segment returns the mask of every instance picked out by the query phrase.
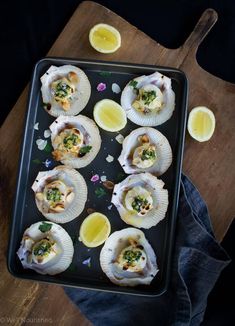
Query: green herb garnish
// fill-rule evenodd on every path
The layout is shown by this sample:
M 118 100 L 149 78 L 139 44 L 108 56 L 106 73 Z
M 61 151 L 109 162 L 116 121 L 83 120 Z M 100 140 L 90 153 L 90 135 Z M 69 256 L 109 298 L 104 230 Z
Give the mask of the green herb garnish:
M 149 149 L 144 149 L 141 155 L 141 159 L 142 161 L 147 160 L 154 160 L 156 158 L 156 154 L 154 150 L 149 150 L 151 149 L 147 150 Z
M 102 196 L 106 195 L 106 192 L 104 188 L 100 187 L 99 187 L 95 189 L 95 195 L 99 198 L 104 197 Z
M 107 71 L 102 71 L 98 73 L 100 74 L 99 75 L 103 76 L 104 77 L 110 76 L 111 74 L 111 72 Z
M 89 152 L 90 152 L 90 151 L 92 148 L 92 146 L 84 146 L 80 148 L 79 153 L 79 154 L 84 155 Z
M 133 89 L 136 91 L 137 95 L 139 93 L 139 89 L 137 88 L 138 82 L 135 80 L 131 80 L 129 83 L 130 86 L 134 88 Z
M 64 138 L 63 142 L 65 147 L 69 149 L 73 148 L 72 147 L 77 145 L 79 137 L 76 134 L 72 133 L 72 134 Z
M 31 161 L 36 164 L 41 164 L 41 161 L 39 159 L 35 159 Z
M 52 229 L 52 224 L 50 223 L 44 222 L 43 221 L 41 225 L 39 225 L 39 230 L 43 233 L 50 231 L 51 227 Z
M 132 208 L 139 213 L 141 211 L 141 207 L 144 206 L 146 206 L 148 204 L 148 200 L 138 195 L 138 196 L 135 197 L 133 202 L 132 203 Z
M 48 240 L 44 239 L 39 242 L 39 243 L 34 246 L 33 252 L 35 256 L 43 256 L 48 255 L 52 246 L 52 245 Z
M 48 201 L 59 202 L 61 199 L 61 193 L 58 188 L 51 188 L 53 189 L 49 189 L 47 192 L 46 197 L 47 195 L 47 199 Z
M 56 86 L 55 92 L 54 96 L 62 99 L 66 98 L 72 91 L 72 89 L 69 85 L 64 82 L 59 82 Z
M 142 256 L 142 252 L 138 250 L 134 251 L 130 250 L 126 250 L 123 255 L 123 258 L 128 262 L 126 263 L 131 264 L 135 262 L 139 261 L 140 257 Z
M 47 145 L 45 146 L 44 151 L 48 153 L 52 152 L 53 149 L 50 143 L 47 142 Z
M 156 97 L 156 93 L 153 89 L 152 91 L 149 91 L 143 92 L 142 97 L 143 101 L 144 99 L 144 104 L 149 105 Z

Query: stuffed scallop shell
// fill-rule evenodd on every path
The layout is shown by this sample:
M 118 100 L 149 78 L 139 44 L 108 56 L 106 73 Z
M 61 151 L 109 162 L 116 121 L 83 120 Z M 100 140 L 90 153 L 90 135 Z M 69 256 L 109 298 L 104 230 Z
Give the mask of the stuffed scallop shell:
M 148 127 L 142 127 L 133 131 L 124 139 L 122 152 L 118 159 L 122 167 L 127 174 L 143 172 L 148 172 L 154 174 L 158 176 L 161 175 L 168 169 L 172 162 L 172 151 L 169 143 L 166 137 L 156 129 Z
M 17 254 L 24 268 L 27 269 L 27 268 L 32 269 L 41 274 L 45 274 L 54 275 L 62 272 L 66 270 L 72 262 L 74 251 L 73 243 L 70 237 L 66 231 L 60 226 L 54 223 L 42 221 L 34 224 L 25 230 L 21 243 L 19 250 L 18 249 Z
M 68 166 L 75 168 L 81 168 L 86 166 L 91 163 L 99 152 L 101 144 L 101 139 L 98 128 L 92 119 L 82 115 L 75 117 L 70 117 L 60 116 L 50 125 L 52 146 L 53 146 L 54 150 L 52 154 L 55 160 L 60 162 Z
M 71 168 L 63 166 L 56 166 L 53 170 L 41 172 L 39 172 L 34 183 L 33 182 L 32 188 L 35 193 L 35 199 L 37 207 L 42 214 L 49 220 L 58 223 L 66 223 L 78 217 L 83 211 L 87 198 L 87 188 L 85 180 L 79 172 Z
M 90 83 L 86 75 L 82 70 L 77 67 L 70 65 L 65 65 L 59 67 L 51 66 L 47 71 L 41 78 L 42 87 L 41 88 L 42 97 L 45 110 L 51 115 L 55 117 L 62 115 L 77 115 L 81 111 L 82 111 L 87 104 L 90 97 L 91 92 L 91 88 Z
M 149 285 L 157 273 L 158 269 L 156 260 L 156 256 L 151 246 L 145 237 L 143 232 L 134 228 L 126 228 L 112 233 L 106 241 L 100 253 L 100 262 L 102 270 L 113 283 L 123 286 L 135 286 L 141 284 Z
M 122 93 L 121 98 L 121 106 L 126 110 L 127 116 L 130 120 L 138 125 L 143 126 L 156 126 L 162 124 L 166 121 L 172 116 L 175 106 L 175 94 L 171 86 L 171 79 L 165 76 L 158 72 L 152 74 L 147 76 L 145 75 L 138 77 L 132 80 L 127 84 Z
M 122 220 L 126 223 L 135 227 L 148 229 L 154 226 L 164 218 L 168 207 L 168 191 L 163 188 L 165 183 L 149 173 L 143 173 L 139 174 L 131 175 L 120 183 L 115 185 L 111 201 L 116 207 Z

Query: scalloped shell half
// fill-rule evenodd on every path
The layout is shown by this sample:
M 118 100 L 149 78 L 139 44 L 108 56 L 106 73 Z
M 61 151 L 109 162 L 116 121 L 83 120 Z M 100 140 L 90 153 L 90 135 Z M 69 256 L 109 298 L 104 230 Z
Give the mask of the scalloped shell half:
M 88 78 L 84 72 L 79 68 L 75 66 L 69 65 L 66 65 L 58 67 L 56 66 L 51 66 L 41 78 L 41 84 L 42 82 L 41 90 L 43 102 L 49 109 L 44 108 L 51 116 L 57 117 L 61 115 L 65 115 L 72 116 L 76 115 L 84 109 L 88 102 L 91 94 L 91 86 Z M 74 72 L 78 76 L 78 81 L 74 83 L 75 91 L 72 95 L 71 106 L 66 112 L 54 99 L 51 90 L 51 83 L 61 78 L 66 77 L 70 72 Z
M 168 169 L 172 162 L 172 152 L 171 147 L 166 137 L 162 133 L 157 130 L 153 128 L 147 127 L 141 127 L 131 132 L 124 140 L 122 145 L 123 149 L 118 159 L 123 169 L 127 174 L 143 172 L 148 172 L 158 176 L 162 175 Z M 132 154 L 137 147 L 140 146 L 138 139 L 142 135 L 147 135 L 149 139 L 150 144 L 155 145 L 157 158 L 153 165 L 151 167 L 143 169 L 136 166 L 132 164 Z
M 103 271 L 112 282 L 118 285 L 123 286 L 135 286 L 141 284 L 149 285 L 157 273 L 158 269 L 156 258 L 154 251 L 142 231 L 135 228 L 128 228 L 112 233 L 106 241 L 101 251 L 100 256 L 100 261 L 101 267 Z M 114 263 L 121 252 L 124 248 L 128 247 L 129 243 L 129 239 L 136 241 L 138 245 L 142 245 L 147 257 L 147 261 L 146 265 L 141 273 L 125 271 L 117 267 Z
M 137 97 L 137 95 L 134 89 L 130 84 L 130 82 L 126 85 L 121 95 L 121 105 L 126 111 L 127 117 L 133 122 L 138 125 L 143 126 L 157 126 L 162 124 L 166 121 L 171 118 L 175 107 L 175 94 L 171 86 L 171 79 L 165 76 L 158 72 L 156 72 L 150 75 L 145 75 L 138 77 L 132 80 L 137 82 L 136 88 L 140 89 L 144 86 L 152 84 L 156 86 L 161 90 L 163 97 L 163 103 L 160 111 L 154 112 L 150 112 L 147 114 L 135 110 L 132 104 Z
M 24 232 L 20 247 L 17 254 L 24 268 L 27 269 L 27 268 L 32 269 L 41 274 L 45 274 L 54 275 L 62 272 L 66 270 L 72 262 L 74 251 L 73 243 L 69 235 L 61 226 L 51 222 L 49 222 L 52 226 L 49 232 L 40 232 L 39 226 L 44 222 L 38 222 L 33 224 L 28 228 Z M 29 262 L 28 257 L 31 252 L 32 247 L 34 242 L 36 242 L 47 237 L 48 236 L 56 242 L 60 250 L 56 256 L 53 259 L 42 265 L 38 264 L 34 262 Z
M 56 119 L 50 126 L 51 134 L 51 140 L 54 150 L 58 150 L 58 145 L 55 141 L 55 137 L 65 128 L 77 128 L 81 132 L 83 136 L 84 144 L 88 146 L 92 146 L 91 150 L 82 157 L 77 157 L 66 152 L 61 152 L 60 159 L 58 159 L 62 164 L 78 169 L 86 166 L 92 162 L 95 158 L 99 151 L 101 146 L 101 139 L 100 134 L 98 128 L 93 120 L 83 115 L 81 115 L 74 117 L 69 117 L 61 116 Z
M 58 166 L 53 169 L 49 171 L 39 172 L 32 186 L 32 190 L 34 191 L 35 195 L 35 199 L 37 207 L 42 214 L 49 220 L 58 223 L 65 223 L 69 222 L 79 216 L 82 212 L 85 206 L 87 199 L 87 186 L 85 181 L 82 175 L 77 171 L 69 167 L 63 166 Z M 42 201 L 37 198 L 37 193 L 43 192 L 45 185 L 54 180 L 59 180 L 63 182 L 66 186 L 71 188 L 74 194 L 74 198 L 71 202 L 65 203 L 65 209 L 61 212 L 48 212 L 48 208 L 45 204 L 43 200 Z
M 149 173 L 142 173 L 140 174 L 130 175 L 120 183 L 115 185 L 111 201 L 116 207 L 119 213 L 122 220 L 126 223 L 135 227 L 148 229 L 158 224 L 165 216 L 167 211 L 168 205 L 168 191 L 162 187 L 164 187 L 164 182 L 156 177 Z M 145 189 L 150 193 L 153 201 L 152 209 L 147 212 L 144 216 L 140 216 L 134 211 L 130 211 L 125 207 L 124 200 L 127 192 L 137 186 L 143 187 Z

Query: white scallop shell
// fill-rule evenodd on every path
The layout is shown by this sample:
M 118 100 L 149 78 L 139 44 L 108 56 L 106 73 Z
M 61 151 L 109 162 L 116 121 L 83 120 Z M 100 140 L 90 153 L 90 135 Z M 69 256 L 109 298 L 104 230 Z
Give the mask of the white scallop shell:
M 91 94 L 91 87 L 88 78 L 84 72 L 80 68 L 70 65 L 66 65 L 58 67 L 52 65 L 41 78 L 42 85 L 41 90 L 43 101 L 46 105 L 48 102 L 51 106 L 50 110 L 45 109 L 49 114 L 55 117 L 62 115 L 72 116 L 76 115 L 84 109 L 88 102 Z M 53 98 L 52 94 L 50 90 L 50 86 L 52 82 L 58 80 L 59 78 L 66 77 L 70 71 L 77 73 L 78 78 L 78 82 L 75 86 L 77 90 L 73 93 L 71 106 L 69 110 L 65 111 Z
M 128 228 L 112 233 L 106 241 L 101 251 L 100 256 L 100 261 L 101 267 L 103 271 L 112 282 L 118 285 L 125 286 L 135 286 L 140 284 L 144 284 L 149 285 L 158 271 L 156 256 L 151 246 L 145 237 L 144 233 L 140 230 L 133 228 Z M 142 274 L 139 273 L 120 270 L 113 262 L 115 261 L 122 250 L 128 246 L 128 240 L 130 238 L 137 241 L 139 245 L 143 245 L 147 258 L 147 262 Z
M 113 193 L 111 201 L 116 207 L 119 213 L 122 220 L 126 223 L 135 227 L 148 229 L 154 226 L 160 222 L 165 216 L 167 211 L 168 205 L 168 191 L 162 187 L 164 187 L 164 182 L 156 177 L 149 173 L 142 173 L 140 174 L 130 175 L 120 183 L 114 186 Z M 137 213 L 128 211 L 123 203 L 126 192 L 136 186 L 140 186 L 150 192 L 153 200 L 153 208 L 147 212 L 144 216 L 139 216 Z
M 85 181 L 83 177 L 80 173 L 73 169 L 69 167 L 63 166 L 56 166 L 53 170 L 41 172 L 39 172 L 32 186 L 32 188 L 35 193 L 42 192 L 48 179 L 51 181 L 54 180 L 60 180 L 65 183 L 66 186 L 73 188 L 74 198 L 70 204 L 66 207 L 64 211 L 55 213 L 49 213 L 44 211 L 42 202 L 35 197 L 37 207 L 42 214 L 49 220 L 58 223 L 66 223 L 71 221 L 80 215 L 84 209 L 87 198 L 87 186 Z
M 153 112 L 146 114 L 139 112 L 132 107 L 132 103 L 133 103 L 137 96 L 132 86 L 128 83 L 124 89 L 121 96 L 121 105 L 126 111 L 127 117 L 133 122 L 138 125 L 143 126 L 155 126 L 163 124 L 166 121 L 172 116 L 175 106 L 175 94 L 171 86 L 171 79 L 165 76 L 158 72 L 152 74 L 147 76 L 145 75 L 138 77 L 133 80 L 138 82 L 137 87 L 139 89 L 146 85 L 151 84 L 155 85 L 162 90 L 163 98 L 163 106 L 159 112 Z
M 17 254 L 24 268 L 32 269 L 41 274 L 45 274 L 54 275 L 62 272 L 66 270 L 72 262 L 74 251 L 73 243 L 69 235 L 61 226 L 51 222 L 47 222 L 52 225 L 50 231 L 44 233 L 39 230 L 39 226 L 44 222 L 38 222 L 33 224 L 28 228 L 24 232 L 20 247 Z M 27 262 L 27 258 L 30 252 L 31 247 L 27 245 L 24 240 L 25 235 L 35 241 L 39 241 L 48 235 L 59 245 L 60 251 L 53 259 L 42 265 L 38 264 L 34 262 Z
M 78 169 L 84 167 L 91 163 L 94 160 L 100 149 L 101 143 L 101 139 L 100 134 L 98 128 L 93 120 L 83 115 L 81 115 L 74 117 L 69 117 L 61 116 L 56 119 L 50 126 L 51 134 L 51 139 L 52 145 L 55 151 L 57 149 L 56 145 L 54 141 L 55 138 L 58 134 L 67 124 L 71 125 L 80 130 L 83 134 L 84 138 L 88 145 L 93 146 L 90 152 L 86 154 L 82 157 L 74 157 L 68 154 L 63 156 L 65 157 L 61 161 L 62 164 Z
M 158 176 L 163 174 L 168 169 L 172 162 L 172 151 L 169 143 L 166 137 L 162 133 L 157 130 L 153 128 L 147 127 L 141 127 L 131 132 L 124 140 L 122 145 L 123 147 L 121 154 L 118 159 L 122 167 L 127 174 L 143 172 L 148 172 L 154 174 Z M 153 165 L 148 168 L 142 169 L 132 164 L 130 157 L 130 153 L 132 153 L 136 147 L 140 146 L 138 141 L 138 137 L 145 134 L 150 138 L 150 143 L 156 146 L 157 159 Z

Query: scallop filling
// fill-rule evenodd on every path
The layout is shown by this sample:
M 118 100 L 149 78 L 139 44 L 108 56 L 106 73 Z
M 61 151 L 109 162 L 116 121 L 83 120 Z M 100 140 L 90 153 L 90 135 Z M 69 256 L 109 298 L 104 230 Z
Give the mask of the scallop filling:
M 143 135 L 138 137 L 138 140 L 140 144 L 140 146 L 136 147 L 133 154 L 132 164 L 138 167 L 138 168 L 145 169 L 150 167 L 153 166 L 157 159 L 156 146 L 150 143 L 149 137 L 145 134 Z
M 52 152 L 54 159 L 58 161 L 62 159 L 64 154 L 68 153 L 75 157 L 82 157 L 87 153 L 89 153 L 92 148 L 92 146 L 84 144 L 84 137 L 82 133 L 79 129 L 75 128 L 65 128 L 55 137 L 54 142 L 57 146 L 57 149 Z
M 120 269 L 130 272 L 142 272 L 147 262 L 147 257 L 143 247 L 144 246 L 138 245 L 136 241 L 132 239 L 128 239 L 131 245 L 123 249 L 117 259 L 116 264 Z
M 125 198 L 125 205 L 127 210 L 136 212 L 138 216 L 143 216 L 147 214 L 153 207 L 153 199 L 151 193 L 142 187 L 140 186 L 136 186 L 127 192 Z
M 41 201 L 42 203 L 43 210 L 46 212 L 51 212 L 58 213 L 64 211 L 67 205 L 68 206 L 72 202 L 75 196 L 74 192 L 72 187 L 68 187 L 65 183 L 60 180 L 55 180 L 45 185 L 43 192 L 38 192 L 36 195 L 37 200 Z
M 147 114 L 153 112 L 158 112 L 161 110 L 163 103 L 163 95 L 161 91 L 157 86 L 150 84 L 144 86 L 138 90 L 138 93 L 136 99 L 132 102 L 132 107 L 138 111 L 144 114 Z
M 37 264 L 44 264 L 51 260 L 57 255 L 58 251 L 58 249 L 55 242 L 52 240 L 48 238 L 45 238 L 35 243 L 32 248 L 32 261 Z
M 51 93 L 55 101 L 62 107 L 64 111 L 68 111 L 70 109 L 72 100 L 72 96 L 73 94 L 76 90 L 75 84 L 78 82 L 78 78 L 77 74 L 73 72 L 69 72 L 68 74 L 68 78 L 64 77 L 57 80 L 51 83 Z

